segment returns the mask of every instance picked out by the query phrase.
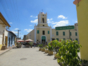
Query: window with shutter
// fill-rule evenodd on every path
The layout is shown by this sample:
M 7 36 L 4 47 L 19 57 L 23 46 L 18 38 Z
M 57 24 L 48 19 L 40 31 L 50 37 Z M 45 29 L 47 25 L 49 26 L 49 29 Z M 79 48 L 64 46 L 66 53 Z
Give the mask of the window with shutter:
M 65 38 L 62 39 L 65 40 Z
M 48 33 L 49 35 L 49 30 Z
M 65 36 L 65 32 L 63 32 L 63 36 Z
M 37 30 L 37 34 L 39 34 L 39 30 Z
M 71 37 L 71 33 L 70 31 L 70 35 Z
M 56 35 L 58 35 L 58 32 L 56 32 Z
M 75 36 L 77 36 L 77 32 L 75 32 Z

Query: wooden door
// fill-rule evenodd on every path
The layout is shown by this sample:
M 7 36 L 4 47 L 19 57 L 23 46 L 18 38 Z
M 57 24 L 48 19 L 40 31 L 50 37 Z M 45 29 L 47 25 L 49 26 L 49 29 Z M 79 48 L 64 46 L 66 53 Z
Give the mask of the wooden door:
M 5 46 L 7 47 L 8 38 L 9 37 L 5 36 Z

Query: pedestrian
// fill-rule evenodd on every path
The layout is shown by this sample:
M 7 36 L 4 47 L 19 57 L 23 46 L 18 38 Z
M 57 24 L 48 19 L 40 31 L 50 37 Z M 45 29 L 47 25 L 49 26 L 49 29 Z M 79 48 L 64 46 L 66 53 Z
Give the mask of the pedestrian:
M 47 42 L 45 42 L 45 45 L 47 45 Z
M 34 49 L 35 47 L 35 42 L 34 44 Z

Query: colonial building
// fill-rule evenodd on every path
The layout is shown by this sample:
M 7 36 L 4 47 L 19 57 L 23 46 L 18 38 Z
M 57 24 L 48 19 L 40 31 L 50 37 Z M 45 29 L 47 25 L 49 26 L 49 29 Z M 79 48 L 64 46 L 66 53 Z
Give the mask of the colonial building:
M 26 35 L 24 35 L 23 38 L 23 40 L 26 40 Z
M 69 26 L 56 27 L 55 29 L 51 29 L 53 28 L 50 26 L 48 26 L 47 19 L 47 13 L 45 14 L 42 12 L 40 12 L 38 16 L 38 25 L 37 26 L 35 25 L 33 30 L 31 32 L 26 35 L 26 39 L 31 39 L 35 41 L 33 42 L 49 42 L 56 39 L 58 40 L 62 39 L 66 40 L 67 39 L 75 40 L 79 40 L 78 37 L 78 27 L 77 29 L 78 25 L 77 22 L 75 25 Z
M 0 14 L 0 50 L 3 49 L 7 48 L 8 42 L 8 30 L 7 32 L 6 27 L 10 27 L 9 23 L 8 23 L 1 13 Z
M 8 46 L 6 47 L 11 47 L 15 46 L 16 42 L 16 36 L 12 31 L 8 31 Z

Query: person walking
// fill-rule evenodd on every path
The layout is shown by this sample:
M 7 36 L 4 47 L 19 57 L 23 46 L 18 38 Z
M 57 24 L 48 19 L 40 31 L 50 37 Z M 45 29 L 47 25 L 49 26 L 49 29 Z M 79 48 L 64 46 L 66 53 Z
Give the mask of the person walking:
M 34 44 L 34 49 L 35 47 L 35 42 Z

